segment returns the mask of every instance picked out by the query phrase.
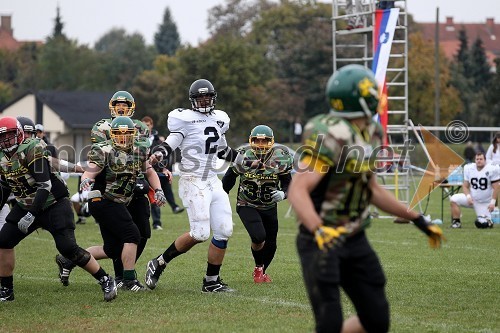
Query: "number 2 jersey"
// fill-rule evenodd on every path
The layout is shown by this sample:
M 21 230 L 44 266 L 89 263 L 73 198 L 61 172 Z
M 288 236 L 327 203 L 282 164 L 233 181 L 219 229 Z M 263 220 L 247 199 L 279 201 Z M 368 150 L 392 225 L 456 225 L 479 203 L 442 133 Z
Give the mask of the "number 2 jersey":
M 224 189 L 227 193 L 232 188 L 238 176 L 240 177 L 237 198 L 237 206 L 245 206 L 263 210 L 269 209 L 275 207 L 276 203 L 271 200 L 271 193 L 276 190 L 283 190 L 286 194 L 291 178 L 291 172 L 293 165 L 293 159 L 288 150 L 285 146 L 275 146 L 265 155 L 262 161 L 266 167 L 263 169 L 252 169 L 246 166 L 234 165 L 227 171 L 222 180 Z M 260 158 L 248 147 L 238 151 L 250 160 L 256 160 Z
M 369 206 L 372 193 L 369 187 L 370 177 L 375 177 L 374 173 L 376 164 L 376 148 L 381 146 L 383 135 L 383 131 L 378 123 L 372 122 L 362 132 L 347 120 L 328 114 L 313 117 L 306 125 L 303 133 L 304 147 L 301 158 L 301 162 L 310 165 L 314 165 L 316 172 L 326 173 L 319 183 L 310 194 L 316 210 L 322 219 L 324 224 L 328 226 L 345 226 L 352 234 L 365 228 L 370 224 Z
M 218 152 L 228 146 L 225 138 L 225 134 L 229 127 L 230 119 L 226 112 L 219 110 L 214 110 L 208 113 L 203 113 L 189 109 L 175 109 L 168 114 L 168 127 L 170 134 L 165 141 L 174 151 L 178 146 L 182 156 L 180 168 L 180 172 L 182 176 L 186 175 L 204 178 L 216 176 L 218 170 L 216 164 Z
M 475 163 L 470 163 L 464 166 L 464 180 L 469 182 L 470 186 L 470 193 L 474 201 L 481 203 L 489 202 L 492 198 L 493 190 L 492 183 L 496 182 L 500 180 L 500 167 L 495 164 L 487 164 L 479 171 Z
M 9 188 L 16 198 L 16 200 L 23 209 L 28 210 L 32 207 L 38 186 L 36 181 L 33 175 L 39 174 L 40 175 L 45 172 L 49 173 L 49 178 L 51 182 L 51 189 L 46 201 L 41 206 L 41 210 L 45 209 L 53 204 L 59 199 L 69 195 L 68 190 L 58 173 L 51 169 L 47 157 L 46 145 L 44 141 L 36 138 L 26 138 L 19 146 L 14 154 L 10 157 L 0 149 L 0 173 L 2 181 L 2 186 Z M 35 162 L 41 159 L 45 159 L 45 163 L 43 163 L 42 170 L 36 170 L 35 166 Z

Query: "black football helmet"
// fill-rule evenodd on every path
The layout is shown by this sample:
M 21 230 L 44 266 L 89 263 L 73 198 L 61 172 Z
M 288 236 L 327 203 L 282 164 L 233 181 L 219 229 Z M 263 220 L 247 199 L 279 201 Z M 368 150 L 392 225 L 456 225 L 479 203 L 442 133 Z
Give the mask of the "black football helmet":
M 205 79 L 198 79 L 191 84 L 189 91 L 189 100 L 191 101 L 192 109 L 204 113 L 208 113 L 214 110 L 215 107 L 217 94 L 214 87 L 211 82 Z
M 24 132 L 24 136 L 27 138 L 31 137 L 32 138 L 36 137 L 36 133 L 35 126 L 34 122 L 30 119 L 26 117 L 22 116 L 18 116 L 17 119 L 20 123 Z

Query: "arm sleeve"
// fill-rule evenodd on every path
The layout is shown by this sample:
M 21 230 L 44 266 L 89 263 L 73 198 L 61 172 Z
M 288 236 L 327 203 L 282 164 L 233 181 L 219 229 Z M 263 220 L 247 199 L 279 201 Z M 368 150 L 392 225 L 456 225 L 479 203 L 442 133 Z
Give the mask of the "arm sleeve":
M 175 148 L 179 147 L 182 142 L 184 138 L 184 137 L 181 133 L 177 132 L 171 132 L 165 140 L 163 144 L 169 146 L 170 150 L 169 153 L 171 153 L 171 151 L 177 149 Z
M 231 166 L 226 172 L 222 179 L 223 188 L 226 193 L 229 193 L 232 188 L 233 188 L 235 183 L 238 176 L 238 175 Z
M 45 158 L 38 158 L 31 163 L 28 167 L 30 173 L 36 181 L 37 190 L 35 196 L 33 204 L 29 210 L 32 214 L 36 216 L 40 212 L 48 197 L 50 193 L 52 186 L 50 179 L 50 166 L 48 160 Z
M 287 193 L 289 185 L 291 181 L 292 177 L 291 178 L 291 173 L 287 173 L 279 175 L 280 185 L 281 188 L 284 193 L 285 191 L 285 198 L 287 197 Z

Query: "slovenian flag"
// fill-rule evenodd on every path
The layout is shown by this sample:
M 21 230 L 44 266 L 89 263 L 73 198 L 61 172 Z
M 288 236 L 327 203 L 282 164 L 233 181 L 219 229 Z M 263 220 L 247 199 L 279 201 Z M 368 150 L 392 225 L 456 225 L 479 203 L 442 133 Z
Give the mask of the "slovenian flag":
M 393 39 L 396 25 L 399 13 L 399 8 L 391 8 L 393 9 L 381 10 L 376 10 L 375 16 L 376 18 L 373 36 L 374 54 L 372 69 L 379 87 L 379 92 L 380 100 L 378 110 L 378 119 L 385 131 L 387 130 L 388 116 L 388 106 L 386 81 L 386 73 Z M 387 138 L 384 138 L 385 144 L 387 143 Z

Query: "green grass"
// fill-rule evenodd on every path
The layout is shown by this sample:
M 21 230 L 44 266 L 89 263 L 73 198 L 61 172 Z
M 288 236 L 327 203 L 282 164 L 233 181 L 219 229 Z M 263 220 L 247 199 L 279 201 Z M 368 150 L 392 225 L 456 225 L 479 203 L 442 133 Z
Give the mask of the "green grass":
M 274 283 L 256 286 L 252 279 L 253 262 L 249 247 L 249 238 L 234 210 L 234 235 L 230 241 L 221 276 L 237 293 L 216 295 L 201 294 L 201 285 L 206 267 L 207 243 L 197 245 L 190 251 L 174 260 L 162 276 L 157 289 L 139 294 L 120 292 L 117 299 L 110 303 L 103 302 L 101 290 L 92 277 L 78 267 L 72 274 L 70 286 L 64 287 L 59 283 L 54 258 L 56 251 L 50 234 L 42 230 L 27 238 L 16 248 L 15 301 L 0 304 L 0 332 L 81 332 L 86 331 L 131 332 L 309 332 L 313 330 L 313 319 L 303 284 L 295 247 L 296 223 L 293 218 L 284 218 L 289 203 L 284 202 L 279 205 L 280 227 L 277 256 L 268 271 Z M 500 332 L 500 226 L 491 230 L 478 230 L 473 226 L 471 210 L 464 210 L 463 229 L 449 230 L 449 210 L 445 204 L 445 233 L 448 241 L 440 251 L 430 250 L 424 235 L 411 225 L 394 224 L 390 219 L 376 219 L 368 231 L 369 238 L 380 257 L 388 280 L 387 292 L 391 307 L 391 332 Z M 187 213 L 173 215 L 169 208 L 163 208 L 162 215 L 164 230 L 155 231 L 137 265 L 138 273 L 142 280 L 147 261 L 162 252 L 179 235 L 188 229 Z M 77 241 L 83 248 L 102 243 L 97 225 L 91 220 L 84 225 L 77 225 Z M 440 216 L 440 193 L 434 192 L 428 210 L 435 217 Z M 348 299 L 344 298 L 344 317 L 354 312 Z M 105 260 L 100 262 L 107 271 L 112 272 L 111 261 Z M 77 186 L 73 179 L 70 187 L 73 191 Z M 234 192 L 231 198 L 234 206 Z

